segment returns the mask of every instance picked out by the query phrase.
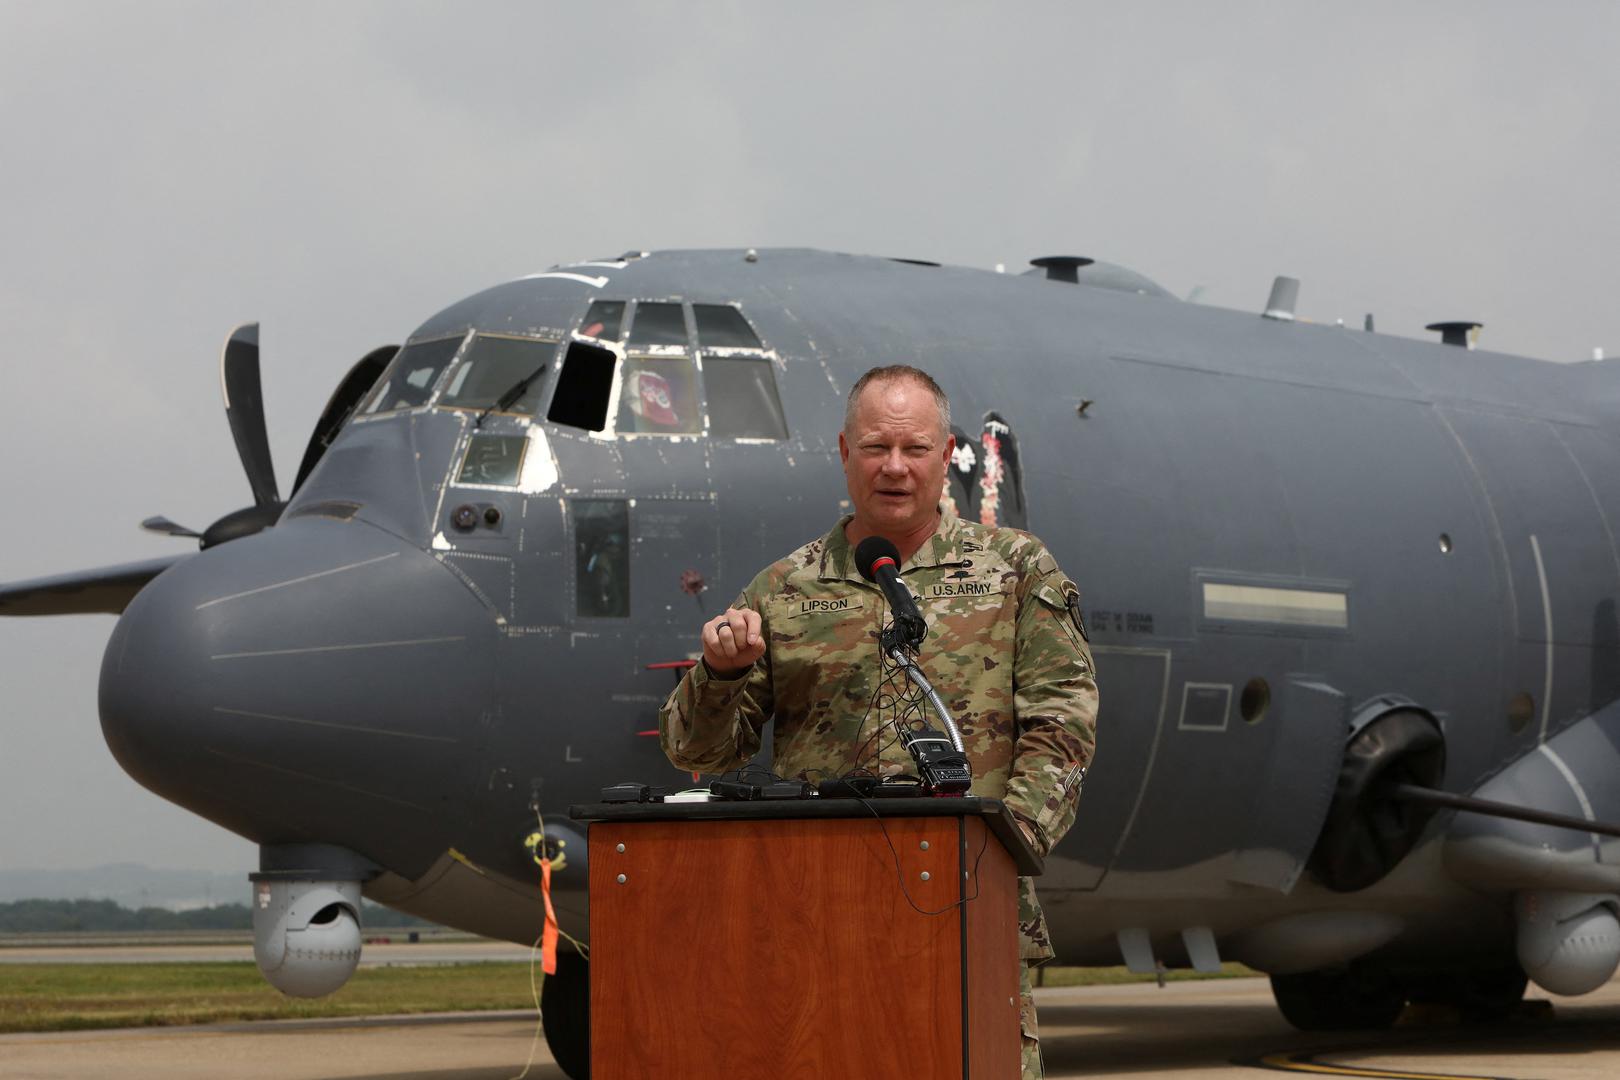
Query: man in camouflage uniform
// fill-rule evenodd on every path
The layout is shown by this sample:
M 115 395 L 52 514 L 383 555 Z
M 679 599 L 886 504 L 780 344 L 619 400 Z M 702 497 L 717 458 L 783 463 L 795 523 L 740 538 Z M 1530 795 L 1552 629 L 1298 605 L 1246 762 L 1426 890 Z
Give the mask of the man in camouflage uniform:
M 897 366 L 871 370 L 852 388 L 840 449 L 854 511 L 827 533 L 761 572 L 731 608 L 702 627 L 703 661 L 689 671 L 660 712 L 661 743 L 669 759 L 681 768 L 716 773 L 741 767 L 759 750 L 764 722 L 774 720 L 774 772 L 815 781 L 864 768 L 886 776 L 913 772 L 913 761 L 895 736 L 896 697 L 906 696 L 901 676 L 878 663 L 878 636 L 888 617 L 880 590 L 860 576 L 852 551 L 867 536 L 880 535 L 894 543 L 929 628 L 920 661 L 960 727 L 974 776 L 971 794 L 1002 800 L 1041 855 L 1047 854 L 1073 822 L 1085 768 L 1093 754 L 1098 697 L 1091 657 L 1078 615 L 1078 593 L 1039 540 L 1027 533 L 968 522 L 939 508 L 953 446 L 946 398 L 932 378 L 913 367 Z M 1030 878 L 1020 878 L 1021 1015 L 1024 1077 L 1042 1075 L 1029 969 L 1054 955 Z

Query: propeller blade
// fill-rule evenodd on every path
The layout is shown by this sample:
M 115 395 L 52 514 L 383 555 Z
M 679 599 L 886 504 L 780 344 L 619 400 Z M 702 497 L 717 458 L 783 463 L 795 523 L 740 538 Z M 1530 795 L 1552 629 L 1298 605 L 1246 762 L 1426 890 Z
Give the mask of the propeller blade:
M 141 528 L 152 532 L 180 537 L 200 539 L 202 534 L 186 527 L 180 525 L 160 515 L 147 518 L 141 522 Z
M 1521 806 L 1455 794 L 1412 784 L 1398 783 L 1388 787 L 1386 794 L 1390 799 L 1412 802 L 1437 808 L 1445 808 L 1583 832 L 1620 837 L 1620 824 L 1601 822 L 1559 814 L 1537 808 Z
M 202 535 L 199 547 L 204 550 L 222 543 L 252 535 L 276 524 L 286 506 L 278 501 L 268 504 L 250 506 L 226 515 L 210 525 Z
M 247 322 L 232 332 L 223 349 L 221 359 L 222 389 L 228 418 L 239 455 L 248 478 L 256 505 L 267 506 L 280 502 L 266 430 L 259 361 L 259 324 Z

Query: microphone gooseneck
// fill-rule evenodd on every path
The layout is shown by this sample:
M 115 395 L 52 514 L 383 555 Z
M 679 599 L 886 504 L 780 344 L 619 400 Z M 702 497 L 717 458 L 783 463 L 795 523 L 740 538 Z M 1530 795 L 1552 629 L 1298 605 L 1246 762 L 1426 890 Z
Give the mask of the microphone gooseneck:
M 881 649 L 926 696 L 947 733 L 948 739 L 928 738 L 937 732 L 902 732 L 902 738 L 913 755 L 930 790 L 944 793 L 964 794 L 971 781 L 971 770 L 966 759 L 961 734 L 942 698 L 924 676 L 913 655 L 927 634 L 926 623 L 913 595 L 899 577 L 899 552 L 892 542 L 880 536 L 870 536 L 857 545 L 854 556 L 863 578 L 880 586 L 894 615 L 894 627 L 882 633 Z

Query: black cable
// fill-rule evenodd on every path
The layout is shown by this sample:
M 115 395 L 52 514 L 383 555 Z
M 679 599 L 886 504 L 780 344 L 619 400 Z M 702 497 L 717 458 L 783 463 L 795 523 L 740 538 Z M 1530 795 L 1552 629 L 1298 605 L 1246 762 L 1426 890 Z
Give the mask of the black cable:
M 880 653 L 880 660 L 884 676 L 877 684 L 856 733 L 858 737 L 863 733 L 874 708 L 878 710 L 880 722 L 871 735 L 859 741 L 844 764 L 845 771 L 859 762 L 864 763 L 864 754 L 874 739 L 880 738 L 888 724 L 882 722 L 882 713 L 887 709 L 895 709 L 895 699 L 905 700 L 906 695 L 891 688 L 896 676 L 903 676 L 903 670 L 889 662 L 887 656 Z M 875 756 L 879 756 L 892 742 L 879 748 Z M 889 692 L 888 705 L 882 699 L 886 688 Z M 902 687 L 910 684 L 902 682 Z
M 883 708 L 881 702 L 884 691 L 888 684 L 890 676 L 886 674 L 874 688 L 856 733 L 858 739 L 863 733 L 875 707 L 879 711 L 880 721 Z M 873 735 L 859 741 L 845 763 L 845 770 L 854 764 L 871 740 L 880 734 L 883 726 L 881 722 Z
M 944 914 L 971 901 L 976 900 L 980 894 L 979 866 L 989 841 L 989 828 L 985 829 L 980 848 L 974 859 L 971 875 L 973 882 L 973 891 L 971 895 L 963 896 L 942 908 L 935 910 L 927 910 L 920 907 L 913 899 L 906 884 L 905 876 L 895 847 L 881 815 L 868 799 L 855 797 L 873 815 L 891 852 L 900 889 L 909 906 L 922 915 L 933 916 Z
M 925 712 L 925 696 L 920 688 L 913 687 L 914 693 L 906 700 L 906 708 L 890 724 L 894 731 L 894 737 L 879 747 L 874 755 L 880 759 L 883 753 L 900 740 L 903 727 L 915 731 L 918 727 L 927 728 L 928 724 Z
M 901 738 L 903 728 L 916 729 L 917 725 L 926 726 L 925 706 L 926 696 L 921 688 L 912 683 L 898 664 L 890 666 L 890 679 L 901 678 L 908 692 L 898 695 L 900 703 L 895 706 L 895 715 L 889 724 L 880 726 L 879 733 L 886 727 L 892 728 L 894 735 L 889 741 L 879 746 L 874 755 L 878 759 Z
M 767 782 L 776 782 L 785 779 L 761 763 L 751 762 L 739 768 L 722 774 L 717 778 L 723 781 L 730 775 L 737 782 L 750 782 L 745 779 L 750 773 L 764 773 Z
M 874 708 L 878 706 L 880 717 L 882 712 L 879 701 L 883 691 L 893 676 L 888 670 L 887 658 L 880 649 L 879 656 L 881 677 L 874 689 L 856 732 L 857 742 L 854 750 L 843 766 L 846 771 L 851 767 L 872 738 L 860 739 Z M 881 723 L 872 737 L 876 737 L 882 729 Z M 880 640 L 883 627 L 880 619 Z

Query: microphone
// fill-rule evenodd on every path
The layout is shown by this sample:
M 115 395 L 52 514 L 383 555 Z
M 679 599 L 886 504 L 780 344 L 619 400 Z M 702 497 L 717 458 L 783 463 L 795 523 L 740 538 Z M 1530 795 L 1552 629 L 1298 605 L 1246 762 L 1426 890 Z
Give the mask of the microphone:
M 894 615 L 894 627 L 881 635 L 881 648 L 929 699 L 950 734 L 948 738 L 933 730 L 918 731 L 902 728 L 898 719 L 894 722 L 901 741 L 913 757 L 923 789 L 932 795 L 965 795 L 971 787 L 973 770 L 964 750 L 960 733 L 938 693 L 933 689 L 905 648 L 915 652 L 926 635 L 926 623 L 912 594 L 899 577 L 899 552 L 893 543 L 880 536 L 870 536 L 857 546 L 854 556 L 863 578 L 880 586 Z
M 885 596 L 894 615 L 895 627 L 902 643 L 915 650 L 926 636 L 926 623 L 911 593 L 901 580 L 899 574 L 899 553 L 894 544 L 881 536 L 870 536 L 857 545 L 854 555 L 859 571 L 866 580 L 878 584 Z

